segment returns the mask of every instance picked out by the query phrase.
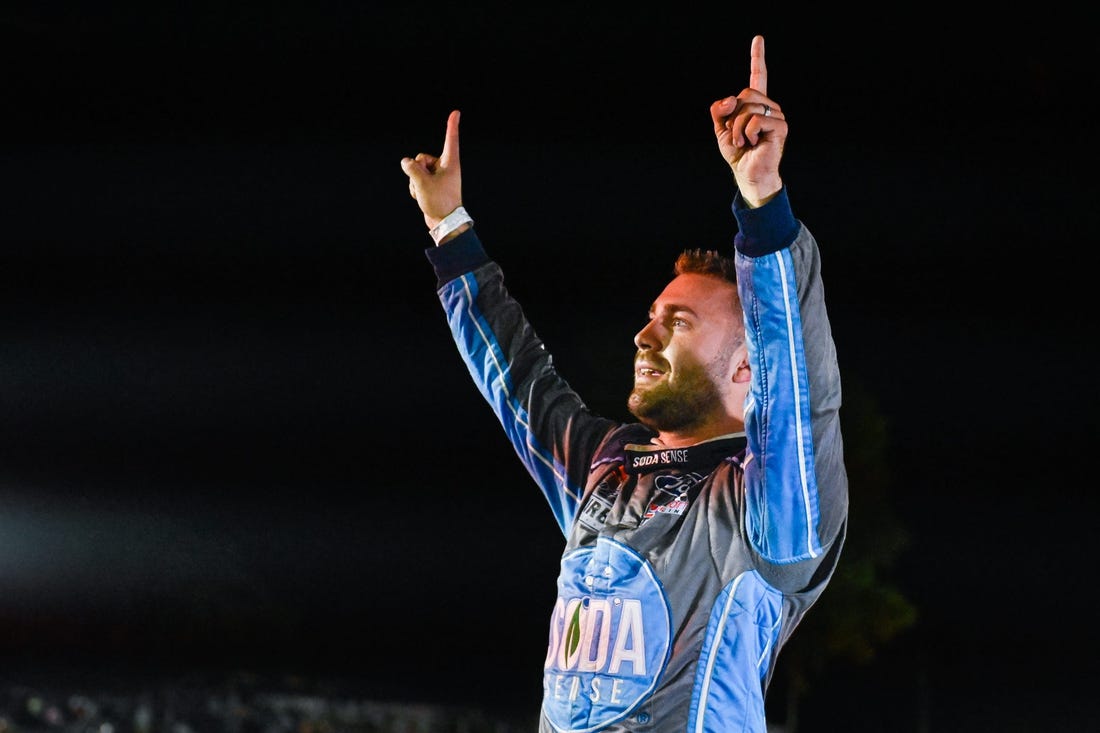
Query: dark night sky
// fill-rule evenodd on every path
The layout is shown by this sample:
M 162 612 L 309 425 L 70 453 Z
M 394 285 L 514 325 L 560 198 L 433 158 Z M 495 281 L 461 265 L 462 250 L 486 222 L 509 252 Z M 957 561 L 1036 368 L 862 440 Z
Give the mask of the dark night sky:
M 805 726 L 843 718 L 848 730 L 915 730 L 921 700 L 935 729 L 1080 730 L 1099 719 L 1085 704 L 1095 687 L 1092 480 L 1083 471 L 1097 434 L 1087 242 L 1097 190 L 1088 108 L 1098 90 L 1095 52 L 1079 18 L 1048 16 L 962 24 L 926 6 L 916 17 L 776 16 L 631 9 L 630 14 L 556 6 L 501 15 L 476 8 L 379 10 L 362 3 L 188 4 L 188 11 L 122 6 L 0 12 L 0 132 L 0 626 L 0 653 L 12 675 L 83 666 L 138 670 L 266 667 L 359 678 L 369 694 L 527 710 L 537 707 L 545 632 L 562 541 L 549 513 L 466 374 L 447 333 L 423 250 L 430 243 L 399 166 L 401 156 L 440 150 L 447 111 L 461 107 L 465 204 L 564 373 L 596 410 L 624 418 L 633 336 L 681 247 L 730 243 L 732 182 L 714 146 L 707 106 L 746 84 L 750 38 L 766 35 L 771 93 L 792 124 L 783 170 L 796 213 L 817 234 L 846 389 L 872 403 L 887 429 L 891 505 L 912 541 L 889 576 L 917 606 L 921 620 L 866 667 L 837 664 L 808 700 Z

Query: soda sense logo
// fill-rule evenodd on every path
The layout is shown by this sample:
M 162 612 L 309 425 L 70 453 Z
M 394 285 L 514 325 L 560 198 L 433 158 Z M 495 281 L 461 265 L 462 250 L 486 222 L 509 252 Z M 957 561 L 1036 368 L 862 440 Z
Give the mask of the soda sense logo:
M 558 583 L 558 596 L 552 616 L 545 665 L 543 711 L 556 729 L 573 733 L 585 733 L 621 720 L 652 691 L 666 663 L 671 643 L 671 619 L 668 603 L 650 567 L 632 548 L 602 537 L 595 545 L 574 550 L 563 558 Z
M 659 465 L 666 465 L 678 463 L 683 463 L 688 460 L 689 454 L 687 449 L 667 449 L 642 455 L 633 455 L 630 466 L 636 469 Z

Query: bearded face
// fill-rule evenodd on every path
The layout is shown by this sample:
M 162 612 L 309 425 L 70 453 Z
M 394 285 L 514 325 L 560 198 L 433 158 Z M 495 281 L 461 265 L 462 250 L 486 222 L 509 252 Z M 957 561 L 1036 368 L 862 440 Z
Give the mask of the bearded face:
M 681 361 L 673 371 L 665 370 L 659 375 L 636 377 L 634 388 L 628 397 L 627 406 L 631 413 L 641 422 L 656 431 L 684 431 L 704 424 L 707 417 L 721 405 L 722 398 L 712 376 L 706 367 L 694 361 Z
M 685 272 L 674 278 L 651 305 L 648 323 L 635 335 L 634 385 L 627 401 L 628 410 L 641 422 L 659 433 L 676 434 L 676 439 L 702 439 L 739 429 L 738 401 L 743 403 L 747 382 L 743 350 L 743 329 L 735 284 L 711 275 Z

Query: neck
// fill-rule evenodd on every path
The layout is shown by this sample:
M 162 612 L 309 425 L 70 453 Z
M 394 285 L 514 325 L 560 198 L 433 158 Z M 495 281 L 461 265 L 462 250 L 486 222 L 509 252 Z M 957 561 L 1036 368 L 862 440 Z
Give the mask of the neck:
M 654 444 L 673 448 L 686 447 L 724 436 L 743 432 L 745 428 L 742 421 L 734 419 L 727 419 L 718 424 L 705 426 L 701 428 L 678 431 L 659 431 L 657 436 L 653 440 Z

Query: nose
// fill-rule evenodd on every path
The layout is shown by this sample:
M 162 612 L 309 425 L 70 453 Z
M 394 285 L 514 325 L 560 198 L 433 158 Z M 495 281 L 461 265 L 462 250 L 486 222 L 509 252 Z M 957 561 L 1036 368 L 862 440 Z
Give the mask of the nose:
M 637 348 L 642 351 L 653 350 L 658 348 L 660 344 L 660 340 L 656 331 L 656 320 L 651 318 L 642 329 L 638 331 L 634 338 L 634 342 Z

